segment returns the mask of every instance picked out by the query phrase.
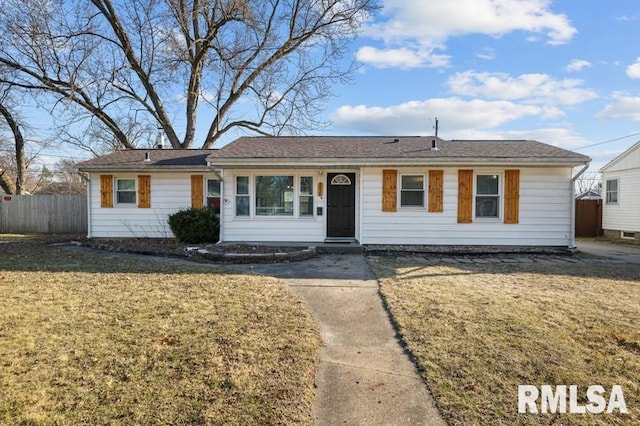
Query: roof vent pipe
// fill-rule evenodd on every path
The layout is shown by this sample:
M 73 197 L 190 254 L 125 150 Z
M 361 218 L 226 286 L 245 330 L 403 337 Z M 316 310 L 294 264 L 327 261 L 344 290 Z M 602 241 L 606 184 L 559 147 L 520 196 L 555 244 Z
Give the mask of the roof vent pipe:
M 144 162 L 150 162 L 150 156 L 149 152 L 145 152 Z
M 157 138 L 157 146 L 156 144 L 157 149 L 164 149 L 164 133 L 163 133 L 161 128 L 159 128 L 159 132 Z
M 431 151 L 435 151 L 439 150 L 439 149 L 437 145 L 437 141 L 435 137 L 433 140 L 432 138 L 432 144 L 430 149 Z

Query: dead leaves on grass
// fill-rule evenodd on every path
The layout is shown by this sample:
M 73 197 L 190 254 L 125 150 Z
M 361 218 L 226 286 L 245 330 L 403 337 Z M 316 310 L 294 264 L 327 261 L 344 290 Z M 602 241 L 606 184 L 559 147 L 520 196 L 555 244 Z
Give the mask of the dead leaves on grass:
M 614 337 L 616 340 L 619 346 L 623 348 L 631 351 L 640 353 L 640 342 L 636 341 L 632 341 L 627 338 L 627 337 L 622 335 L 618 336 L 614 335 Z
M 174 345 L 178 343 L 180 339 L 174 336 L 164 336 L 160 341 L 162 344 L 167 345 Z

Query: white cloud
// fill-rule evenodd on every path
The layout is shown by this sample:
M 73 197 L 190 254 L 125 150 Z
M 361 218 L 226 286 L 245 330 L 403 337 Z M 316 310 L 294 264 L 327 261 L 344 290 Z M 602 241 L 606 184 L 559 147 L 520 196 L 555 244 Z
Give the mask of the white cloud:
M 452 93 L 472 97 L 484 97 L 489 99 L 510 100 L 522 100 L 526 102 L 547 105 L 575 105 L 598 97 L 594 91 L 579 87 L 583 84 L 583 80 L 571 79 L 555 80 L 546 74 L 524 74 L 514 77 L 506 73 L 498 73 L 476 72 L 471 70 L 452 75 L 447 82 Z
M 636 121 L 640 121 L 640 97 L 629 96 L 621 93 L 614 93 L 613 95 L 614 101 L 606 106 L 603 110 L 596 114 L 596 118 L 601 119 L 630 119 Z
M 467 130 L 455 132 L 454 138 L 459 139 L 477 139 L 500 140 L 534 140 L 565 148 L 581 146 L 590 143 L 580 136 L 573 133 L 571 130 L 563 128 L 542 128 L 540 129 L 501 131 Z
M 629 78 L 634 79 L 639 79 L 640 77 L 640 57 L 636 58 L 636 62 L 630 65 L 626 68 L 626 73 Z
M 495 49 L 489 48 L 483 48 L 480 52 L 476 53 L 476 57 L 477 57 L 484 60 L 492 60 L 494 59 L 496 54 Z
M 437 98 L 421 101 L 412 101 L 388 107 L 368 106 L 363 105 L 353 106 L 342 106 L 333 113 L 331 118 L 337 128 L 366 133 L 407 135 L 432 134 L 433 130 L 428 120 L 433 117 L 438 117 L 446 130 L 446 137 L 450 137 L 457 131 L 494 128 L 508 122 L 527 117 L 539 117 L 544 119 L 548 109 L 539 106 L 518 104 L 506 101 L 464 100 L 457 98 Z
M 566 70 L 568 72 L 578 72 L 584 69 L 585 68 L 591 67 L 592 65 L 589 61 L 578 59 L 574 59 L 567 65 Z
M 379 49 L 370 46 L 366 46 L 359 49 L 356 54 L 356 59 L 361 62 L 366 63 L 381 68 L 389 68 L 393 67 L 410 69 L 424 66 L 425 62 L 433 66 L 445 66 L 448 62 L 448 57 L 441 55 L 429 55 L 430 52 L 423 52 L 406 48 L 392 49 Z
M 461 36 L 471 34 L 483 34 L 496 37 L 515 31 L 525 31 L 537 37 L 544 36 L 549 44 L 562 44 L 568 42 L 577 32 L 565 15 L 555 13 L 550 10 L 550 0 L 453 0 L 384 0 L 383 8 L 378 20 L 370 24 L 365 34 L 374 39 L 383 40 L 385 47 L 378 51 L 394 51 L 400 49 L 411 49 L 416 57 L 425 57 L 424 66 L 436 66 L 428 60 L 433 57 L 433 50 L 444 50 L 447 39 L 453 36 Z M 380 66 L 391 66 L 393 61 L 385 62 L 378 59 L 371 65 Z

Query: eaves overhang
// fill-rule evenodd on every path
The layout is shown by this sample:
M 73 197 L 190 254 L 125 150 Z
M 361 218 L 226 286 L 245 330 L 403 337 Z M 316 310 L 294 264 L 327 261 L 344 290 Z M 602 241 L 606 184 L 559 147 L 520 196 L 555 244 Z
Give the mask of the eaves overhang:
M 139 173 L 148 172 L 210 172 L 214 169 L 212 166 L 176 165 L 143 165 L 121 164 L 115 165 L 95 165 L 78 167 L 79 172 L 134 172 Z

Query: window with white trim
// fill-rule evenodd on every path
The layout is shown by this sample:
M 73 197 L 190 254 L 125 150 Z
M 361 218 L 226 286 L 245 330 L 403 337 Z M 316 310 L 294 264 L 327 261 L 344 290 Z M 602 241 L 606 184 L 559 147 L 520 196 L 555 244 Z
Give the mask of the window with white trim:
M 475 218 L 499 218 L 500 206 L 500 176 L 496 174 L 476 174 L 475 197 Z
M 127 178 L 125 179 L 116 179 L 116 204 L 136 204 L 136 180 L 132 178 Z
M 294 212 L 294 176 L 255 176 L 255 216 L 293 216 Z
M 250 216 L 250 204 L 249 181 L 249 176 L 236 176 L 235 195 L 235 216 Z
M 425 203 L 424 175 L 402 175 L 401 180 L 400 203 L 401 207 L 424 207 Z
M 220 179 L 207 179 L 206 194 L 206 205 L 210 208 L 212 208 L 216 214 L 220 215 L 220 202 L 221 198 L 220 191 Z
M 618 204 L 618 183 L 619 183 L 618 179 L 606 180 L 606 204 Z
M 314 209 L 313 182 L 313 176 L 302 176 L 298 179 L 300 180 L 299 193 L 299 216 L 304 217 L 309 217 L 314 215 L 313 209 Z

